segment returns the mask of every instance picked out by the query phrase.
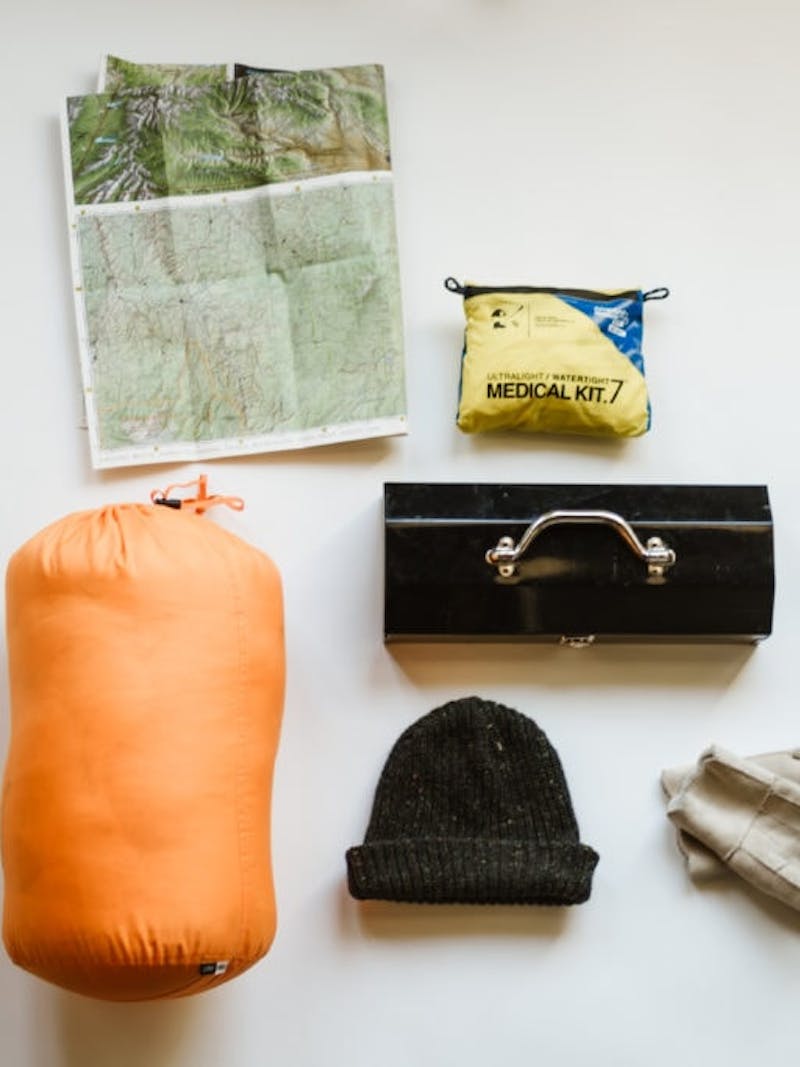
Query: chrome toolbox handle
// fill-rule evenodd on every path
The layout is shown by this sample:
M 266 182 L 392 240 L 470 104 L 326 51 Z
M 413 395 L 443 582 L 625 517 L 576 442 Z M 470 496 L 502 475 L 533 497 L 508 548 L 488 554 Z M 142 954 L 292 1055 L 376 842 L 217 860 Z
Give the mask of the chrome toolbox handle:
M 664 584 L 667 570 L 677 561 L 674 550 L 667 546 L 659 536 L 651 536 L 644 545 L 629 523 L 617 513 L 603 510 L 552 510 L 541 515 L 532 521 L 517 544 L 510 535 L 502 537 L 493 548 L 489 548 L 485 554 L 486 561 L 496 568 L 501 578 L 514 578 L 518 573 L 518 563 L 536 537 L 550 526 L 561 524 L 601 524 L 613 527 L 633 552 L 647 565 L 647 583 L 652 584 Z

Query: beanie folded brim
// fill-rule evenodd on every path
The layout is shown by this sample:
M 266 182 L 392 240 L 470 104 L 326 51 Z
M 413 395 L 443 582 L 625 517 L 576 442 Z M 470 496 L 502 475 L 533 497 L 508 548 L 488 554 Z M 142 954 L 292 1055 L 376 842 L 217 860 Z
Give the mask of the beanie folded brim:
M 371 899 L 418 903 L 569 905 L 582 903 L 589 898 L 593 872 L 599 858 L 591 847 L 578 843 L 538 845 L 530 841 L 499 839 L 423 838 L 414 840 L 370 841 L 347 851 L 349 892 L 357 899 Z

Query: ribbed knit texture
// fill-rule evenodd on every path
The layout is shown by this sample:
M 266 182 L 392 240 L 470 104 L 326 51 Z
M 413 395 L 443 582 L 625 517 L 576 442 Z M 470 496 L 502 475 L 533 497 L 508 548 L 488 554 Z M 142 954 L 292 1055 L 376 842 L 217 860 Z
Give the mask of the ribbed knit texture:
M 538 725 L 515 710 L 471 696 L 451 702 L 429 713 L 404 732 L 391 751 L 380 779 L 364 844 L 347 851 L 348 881 L 351 894 L 358 899 L 381 899 L 424 903 L 575 904 L 588 900 L 597 853 L 579 841 L 578 828 L 559 757 Z

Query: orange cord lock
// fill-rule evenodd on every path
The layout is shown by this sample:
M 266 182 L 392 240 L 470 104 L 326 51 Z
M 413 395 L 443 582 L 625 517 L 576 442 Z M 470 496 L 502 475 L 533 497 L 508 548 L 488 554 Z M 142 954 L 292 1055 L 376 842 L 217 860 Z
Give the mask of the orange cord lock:
M 209 495 L 207 489 L 208 476 L 202 473 L 196 480 L 185 483 L 175 483 L 168 486 L 164 491 L 157 489 L 151 491 L 150 498 L 153 504 L 179 509 L 186 509 L 191 510 L 200 515 L 210 508 L 217 505 L 224 505 L 236 511 L 242 511 L 245 503 L 241 497 L 217 494 Z M 175 489 L 196 489 L 197 496 L 176 497 L 172 495 Z

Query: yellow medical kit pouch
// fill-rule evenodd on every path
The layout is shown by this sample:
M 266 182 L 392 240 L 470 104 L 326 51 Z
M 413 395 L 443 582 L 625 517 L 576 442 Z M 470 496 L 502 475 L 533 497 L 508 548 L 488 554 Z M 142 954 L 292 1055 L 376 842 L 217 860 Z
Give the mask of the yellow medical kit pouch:
M 460 285 L 454 277 L 445 279 L 445 288 L 463 296 L 466 321 L 457 424 L 466 433 L 501 430 L 635 437 L 649 430 L 651 416 L 642 355 L 643 303 L 667 297 L 668 289 L 600 291 L 549 287 Z

